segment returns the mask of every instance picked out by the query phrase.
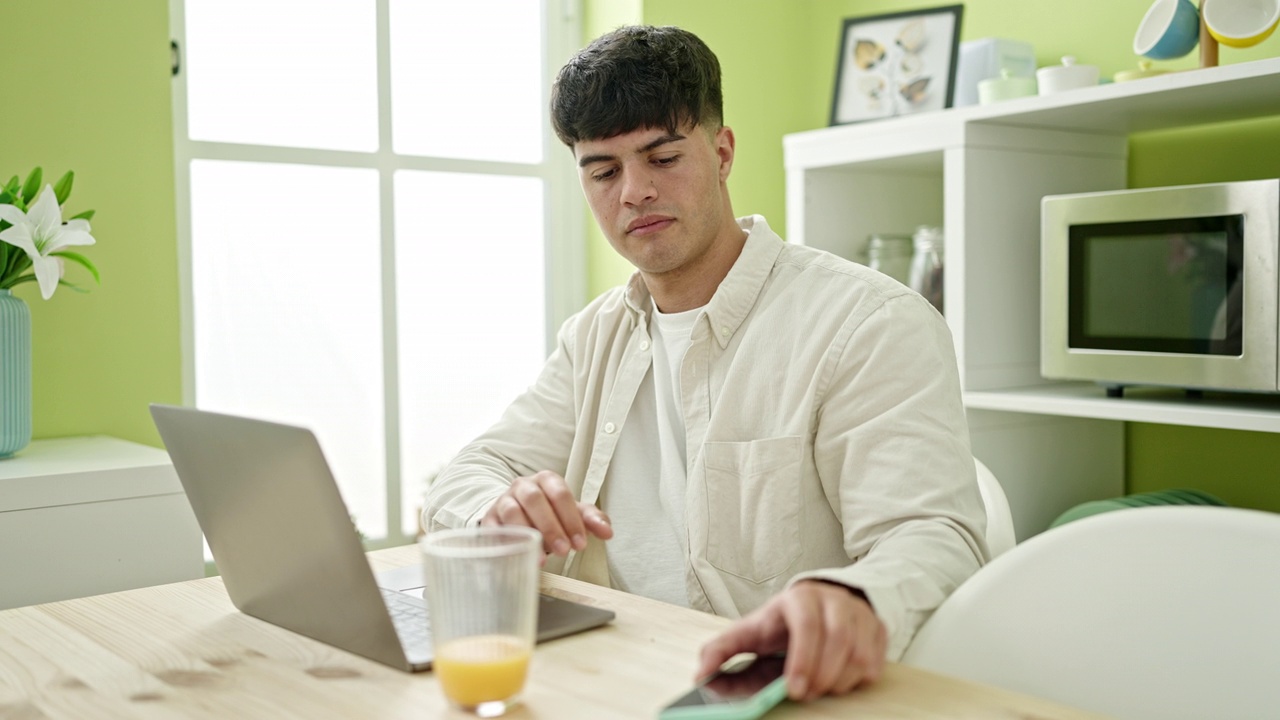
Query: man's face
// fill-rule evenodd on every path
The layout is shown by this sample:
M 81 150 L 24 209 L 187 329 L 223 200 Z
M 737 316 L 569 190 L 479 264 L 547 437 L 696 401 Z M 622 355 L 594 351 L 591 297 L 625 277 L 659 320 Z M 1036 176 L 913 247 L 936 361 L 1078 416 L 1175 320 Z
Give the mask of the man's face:
M 731 215 L 724 182 L 731 168 L 734 151 L 733 132 L 725 126 L 712 133 L 701 127 L 687 126 L 673 134 L 664 128 L 644 128 L 605 139 L 580 141 L 574 146 L 582 187 L 597 222 L 615 250 L 648 276 L 696 268 L 725 228 L 726 214 Z

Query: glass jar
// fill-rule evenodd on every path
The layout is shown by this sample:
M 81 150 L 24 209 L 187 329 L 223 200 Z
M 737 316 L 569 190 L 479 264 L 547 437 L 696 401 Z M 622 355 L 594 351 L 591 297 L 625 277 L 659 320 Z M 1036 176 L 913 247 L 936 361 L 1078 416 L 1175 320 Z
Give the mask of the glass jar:
M 912 240 L 910 236 L 889 234 L 872 234 L 868 242 L 868 266 L 905 284 L 908 284 L 912 257 Z
M 914 249 L 908 279 L 908 285 L 927 299 L 939 312 L 943 312 L 944 248 L 944 240 L 941 228 L 930 226 L 920 226 L 913 235 L 912 242 Z

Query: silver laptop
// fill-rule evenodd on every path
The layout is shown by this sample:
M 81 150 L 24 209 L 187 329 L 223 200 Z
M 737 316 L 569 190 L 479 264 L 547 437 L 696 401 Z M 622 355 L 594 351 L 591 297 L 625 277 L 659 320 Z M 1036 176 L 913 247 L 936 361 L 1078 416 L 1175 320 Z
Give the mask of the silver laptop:
M 315 436 L 308 429 L 187 408 L 152 404 L 151 413 L 207 541 L 231 600 L 242 612 L 303 635 L 390 666 L 413 671 L 429 669 L 433 656 L 422 589 L 422 570 L 416 566 L 391 572 L 375 579 L 354 526 Z M 543 595 L 539 604 L 538 641 L 564 636 L 608 623 L 614 612 Z

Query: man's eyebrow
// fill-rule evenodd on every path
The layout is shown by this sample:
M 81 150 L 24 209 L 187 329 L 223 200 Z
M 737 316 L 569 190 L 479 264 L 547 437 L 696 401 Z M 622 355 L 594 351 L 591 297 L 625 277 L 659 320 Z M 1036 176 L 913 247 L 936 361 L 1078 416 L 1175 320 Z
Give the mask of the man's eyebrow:
M 642 153 L 651 151 L 663 145 L 685 139 L 687 137 L 678 133 L 670 133 L 657 138 L 640 148 L 637 152 Z M 584 156 L 578 160 L 578 167 L 585 167 L 593 163 L 609 161 L 615 159 L 615 156 L 606 154 L 595 154 Z

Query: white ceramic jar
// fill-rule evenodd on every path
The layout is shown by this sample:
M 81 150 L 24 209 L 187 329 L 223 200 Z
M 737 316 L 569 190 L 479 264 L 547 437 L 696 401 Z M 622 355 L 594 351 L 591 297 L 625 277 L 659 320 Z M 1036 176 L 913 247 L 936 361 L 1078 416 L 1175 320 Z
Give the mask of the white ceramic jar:
M 1064 56 L 1061 65 L 1044 67 L 1037 70 L 1037 82 L 1040 95 L 1049 95 L 1078 88 L 1094 86 L 1098 84 L 1099 78 L 1099 70 L 1097 66 L 1089 65 L 1077 65 L 1073 56 Z

